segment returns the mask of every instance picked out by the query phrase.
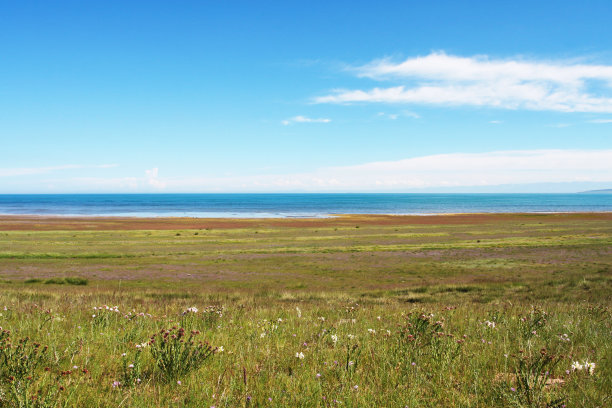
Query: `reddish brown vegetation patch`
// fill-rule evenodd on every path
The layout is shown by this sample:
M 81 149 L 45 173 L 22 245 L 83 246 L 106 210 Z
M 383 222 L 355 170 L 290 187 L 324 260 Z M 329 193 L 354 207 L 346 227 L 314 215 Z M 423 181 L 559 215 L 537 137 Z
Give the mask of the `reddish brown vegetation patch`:
M 612 221 L 612 213 L 572 213 L 570 214 L 457 214 L 422 216 L 400 215 L 341 215 L 331 218 L 313 218 L 303 219 L 285 218 L 263 219 L 213 218 L 146 218 L 124 217 L 59 217 L 37 216 L 0 216 L 0 230 L 5 231 L 29 230 L 36 231 L 69 230 L 155 230 L 261 228 L 284 227 L 313 228 L 359 226 L 412 225 L 469 225 L 502 222 L 529 222 L 604 221 Z

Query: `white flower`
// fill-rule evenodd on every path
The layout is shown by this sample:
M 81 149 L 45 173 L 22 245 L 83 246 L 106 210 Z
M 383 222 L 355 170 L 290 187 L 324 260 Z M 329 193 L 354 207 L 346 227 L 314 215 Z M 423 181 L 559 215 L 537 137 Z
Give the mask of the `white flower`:
M 369 328 L 368 331 L 370 334 L 374 335 L 376 334 L 376 330 L 374 329 Z
M 134 368 L 134 364 L 130 364 L 129 363 L 128 368 Z
M 491 321 L 487 321 L 489 320 L 485 321 L 484 323 L 487 327 L 495 329 L 496 325 L 496 323 Z
M 297 352 L 295 355 L 296 358 L 300 359 L 304 359 L 305 358 L 305 354 L 304 356 L 303 352 Z
M 302 313 L 299 307 L 296 307 L 297 315 L 298 313 L 298 318 L 301 318 L 302 317 Z
M 334 334 L 333 335 L 332 333 L 331 338 L 334 344 L 336 344 L 338 340 L 338 336 Z
M 264 338 L 266 335 L 265 331 L 264 333 L 263 331 L 260 335 L 260 338 Z
M 348 334 L 347 337 L 351 340 L 355 338 L 356 336 L 352 334 Z
M 563 341 L 569 342 L 570 340 L 569 336 L 568 335 L 564 333 L 565 334 L 560 335 L 559 338 L 562 342 Z
M 121 356 L 124 357 L 127 355 L 126 353 L 122 353 Z
M 193 306 L 185 310 L 182 314 L 183 315 L 185 315 L 191 313 L 197 313 L 198 311 L 197 307 Z
M 595 365 L 596 366 L 594 362 L 590 362 L 587 360 L 585 360 L 584 363 L 584 368 L 588 371 L 589 375 L 593 375 L 595 369 Z
M 571 367 L 572 371 L 581 371 L 584 367 L 577 361 L 576 361 L 572 363 Z
M 217 353 L 218 351 L 219 353 L 224 351 L 224 347 L 223 346 L 219 346 L 217 349 Z
M 377 320 L 381 321 L 379 320 L 381 320 L 381 316 L 377 316 Z

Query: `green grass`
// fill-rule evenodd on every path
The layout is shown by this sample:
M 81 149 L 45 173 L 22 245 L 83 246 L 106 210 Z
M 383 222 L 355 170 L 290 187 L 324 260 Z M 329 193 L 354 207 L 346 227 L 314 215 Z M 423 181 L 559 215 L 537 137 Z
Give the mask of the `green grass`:
M 157 231 L 25 231 L 0 233 L 0 328 L 0 407 L 98 407 L 422 407 L 536 407 L 559 406 L 602 407 L 610 404 L 612 384 L 612 301 L 612 225 L 603 221 L 547 221 L 535 225 L 515 220 L 471 225 L 333 227 Z M 572 371 L 572 363 L 595 362 L 594 372 Z M 207 341 L 214 353 L 207 356 Z M 154 346 L 147 344 L 156 333 Z M 168 329 L 167 341 L 160 340 Z

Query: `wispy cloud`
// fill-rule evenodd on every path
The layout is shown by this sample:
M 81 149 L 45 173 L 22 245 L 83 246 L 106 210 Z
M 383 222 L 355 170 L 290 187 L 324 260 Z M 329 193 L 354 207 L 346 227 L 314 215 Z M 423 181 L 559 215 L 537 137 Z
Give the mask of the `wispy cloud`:
M 607 124 L 612 123 L 612 119 L 596 119 L 594 120 L 587 121 L 590 123 L 597 124 Z
M 296 123 L 327 123 L 331 122 L 331 119 L 327 118 L 311 118 L 299 115 L 288 119 L 283 120 L 281 123 L 286 126 L 289 125 Z
M 399 114 L 391 114 L 383 112 L 379 112 L 377 115 L 379 117 L 388 119 L 392 120 L 396 120 L 399 116 Z
M 9 168 L 0 168 L 0 177 L 6 177 L 23 176 L 49 173 L 58 171 L 78 169 L 109 168 L 118 167 L 118 164 L 86 165 L 82 165 L 66 164 L 68 165 L 63 165 L 43 167 L 31 167 Z
M 518 59 L 492 59 L 485 56 L 462 57 L 436 52 L 426 56 L 410 58 L 402 62 L 394 62 L 388 59 L 377 60 L 365 65 L 348 69 L 359 77 L 365 77 L 379 81 L 394 81 L 396 86 L 349 90 L 338 89 L 329 94 L 315 98 L 315 103 L 385 103 L 491 107 L 509 109 L 543 110 L 569 112 L 594 112 L 607 113 L 612 112 L 612 66 L 563 62 L 548 62 Z
M 404 110 L 399 113 L 394 113 L 378 112 L 377 116 L 393 120 L 395 120 L 401 117 L 406 117 L 414 119 L 419 119 L 421 116 L 415 112 L 409 111 Z
M 153 187 L 157 189 L 162 189 L 166 187 L 166 182 L 160 180 L 158 174 L 159 171 L 158 168 L 154 168 L 149 170 L 145 170 L 146 180 L 148 185 Z
M 478 187 L 540 183 L 591 182 L 612 183 L 612 150 L 536 150 L 498 151 L 479 153 L 455 153 L 423 156 L 394 161 L 373 162 L 349 166 L 320 168 L 310 172 L 286 174 L 241 175 L 221 177 L 160 178 L 157 169 L 147 170 L 145 178 L 138 179 L 88 180 L 87 185 L 102 186 L 107 189 L 112 189 L 114 183 L 116 191 L 154 191 L 162 188 L 171 192 L 237 192 L 328 191 L 409 191 L 424 188 L 467 187 Z

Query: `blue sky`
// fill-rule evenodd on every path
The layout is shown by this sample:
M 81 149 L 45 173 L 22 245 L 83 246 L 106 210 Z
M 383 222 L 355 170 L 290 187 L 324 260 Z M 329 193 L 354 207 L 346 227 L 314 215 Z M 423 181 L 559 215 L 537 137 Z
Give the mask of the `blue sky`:
M 150 1 L 0 2 L 0 193 L 125 192 L 456 191 L 569 191 L 612 187 L 612 24 L 612 4 L 608 1 L 492 1 L 304 2 L 160 2 Z

